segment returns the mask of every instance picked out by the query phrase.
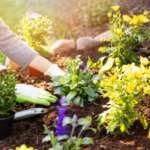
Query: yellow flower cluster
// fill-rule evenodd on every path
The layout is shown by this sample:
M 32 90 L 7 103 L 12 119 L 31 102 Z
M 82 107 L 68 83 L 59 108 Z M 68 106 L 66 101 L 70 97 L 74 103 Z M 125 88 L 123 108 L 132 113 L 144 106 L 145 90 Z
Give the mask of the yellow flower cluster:
M 132 94 L 132 92 L 133 92 L 135 88 L 133 84 L 129 84 L 127 87 L 127 89 L 128 89 L 130 94 Z
M 145 75 L 146 77 L 150 78 L 150 69 L 148 69 L 144 66 L 150 63 L 147 58 L 140 57 L 140 61 L 141 63 L 140 67 L 134 65 L 136 64 L 133 63 L 130 65 L 131 64 L 125 65 L 122 67 L 122 71 L 124 72 L 126 76 L 131 77 L 132 76 L 141 77 L 141 75 Z
M 150 22 L 150 20 L 144 15 L 137 15 L 139 16 L 133 15 L 133 18 L 131 18 L 127 15 L 123 15 L 123 19 L 125 22 L 129 22 L 129 24 L 137 25 L 138 24 L 142 23 L 146 23 Z M 145 12 L 145 14 L 146 14 L 146 13 Z
M 16 150 L 38 150 L 33 148 L 34 147 L 26 148 L 28 147 L 24 144 L 20 147 L 16 147 Z M 10 149 L 8 150 L 12 150 L 14 149 Z

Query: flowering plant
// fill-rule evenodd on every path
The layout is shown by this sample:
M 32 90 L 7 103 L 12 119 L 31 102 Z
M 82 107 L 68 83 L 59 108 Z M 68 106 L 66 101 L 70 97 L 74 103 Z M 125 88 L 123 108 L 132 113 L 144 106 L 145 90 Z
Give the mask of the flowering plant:
M 96 134 L 96 129 L 92 128 L 90 128 L 92 122 L 92 118 L 89 116 L 85 117 L 87 118 L 82 118 L 78 119 L 77 115 L 75 113 L 72 118 L 67 116 L 67 115 L 63 113 L 69 108 L 62 106 L 57 106 L 57 109 L 59 109 L 59 116 L 57 117 L 56 128 L 55 134 L 58 136 L 55 136 L 53 131 L 50 132 L 47 127 L 48 126 L 44 125 L 45 130 L 44 134 L 45 133 L 49 134 L 42 140 L 42 142 L 51 141 L 53 146 L 54 147 L 49 150 L 77 150 L 75 149 L 81 150 L 80 146 L 83 145 L 94 144 L 93 141 L 93 139 L 89 137 L 86 137 L 82 138 L 81 135 L 83 131 L 88 130 L 93 130 Z M 82 127 L 78 135 L 78 137 L 74 136 L 73 136 L 75 129 L 78 125 L 82 125 Z M 68 124 L 71 124 L 72 128 L 71 134 L 70 132 L 69 129 Z M 60 103 L 64 103 L 65 97 L 61 97 L 63 98 L 59 101 L 64 101 L 62 102 Z M 68 136 L 69 134 L 70 133 L 70 136 Z
M 48 50 L 46 46 L 48 45 L 48 40 L 50 37 L 52 25 L 52 22 L 46 17 L 48 16 L 43 16 L 36 13 L 30 12 L 32 13 L 27 13 L 25 17 L 20 21 L 21 30 L 23 34 L 22 39 L 26 41 L 27 41 L 28 45 L 36 51 L 40 53 L 39 54 L 45 57 L 47 56 L 48 52 Z
M 14 70 L 11 74 L 10 72 L 10 68 L 8 68 L 6 75 L 3 71 L 3 73 L 0 72 L 0 84 L 1 82 L 0 87 L 0 117 L 3 117 L 5 115 L 10 115 L 10 112 L 13 111 L 13 106 L 17 105 L 16 104 L 15 101 L 16 99 L 15 88 L 17 81 L 17 76 L 14 76 Z
M 36 150 L 38 149 L 34 149 L 33 147 L 26 148 L 28 147 L 24 144 L 20 147 L 16 147 L 16 150 Z M 8 149 L 11 150 L 15 150 L 13 149 Z
M 121 16 L 120 11 L 118 11 L 120 6 L 118 5 L 115 6 L 112 7 L 112 9 L 116 12 L 113 16 L 111 13 L 109 14 L 108 15 L 110 23 L 110 29 L 113 35 L 113 38 L 110 39 L 111 47 L 102 47 L 98 50 L 101 52 L 106 52 L 110 53 L 110 56 L 114 58 L 114 57 L 118 57 L 120 60 L 120 66 L 122 66 L 124 64 L 131 63 L 133 62 L 137 64 L 139 63 L 139 61 L 135 52 L 133 51 L 137 49 L 137 47 L 143 42 L 145 42 L 145 45 L 147 45 L 149 39 L 150 33 L 149 34 L 150 28 L 147 28 L 146 31 L 143 29 L 143 25 L 144 23 L 148 23 L 150 21 L 147 17 L 148 12 L 146 10 L 143 14 L 136 16 L 137 15 L 133 15 L 133 17 L 128 17 L 130 16 L 126 15 Z M 127 23 L 127 27 L 126 25 Z
M 75 103 L 81 106 L 82 108 L 84 105 L 84 100 L 87 99 L 88 99 L 88 101 L 92 102 L 99 98 L 99 95 L 95 92 L 98 91 L 98 85 L 95 84 L 95 81 L 98 82 L 100 81 L 97 81 L 103 78 L 101 76 L 97 74 L 93 75 L 93 74 L 89 69 L 97 66 L 97 63 L 92 63 L 91 59 L 87 62 L 87 66 L 85 66 L 79 57 L 81 56 L 78 56 L 73 60 L 69 58 L 65 61 L 68 62 L 67 67 L 67 71 L 66 75 L 62 76 L 56 76 L 52 78 L 52 81 L 55 83 L 49 83 L 47 84 L 56 87 L 54 94 L 58 94 L 67 95 L 65 102 L 68 104 L 73 101 Z
M 112 73 L 108 73 L 108 75 L 103 74 L 103 79 L 100 84 L 100 86 L 104 88 L 102 90 L 100 87 L 100 91 L 103 95 L 103 97 L 108 97 L 110 100 L 106 106 L 103 106 L 108 108 L 109 109 L 99 115 L 98 122 L 99 122 L 99 126 L 105 124 L 103 123 L 107 123 L 108 125 L 107 129 L 107 133 L 114 131 L 120 130 L 121 132 L 125 132 L 129 134 L 129 130 L 128 130 L 133 123 L 132 121 L 135 120 L 139 119 L 143 125 L 145 130 L 148 126 L 148 125 L 146 121 L 141 115 L 142 114 L 138 112 L 133 108 L 136 106 L 140 106 L 142 109 L 142 106 L 138 105 L 139 100 L 145 98 L 146 94 L 150 94 L 150 84 L 149 86 L 150 80 L 149 82 L 150 74 L 150 69 L 145 66 L 150 63 L 147 58 L 140 57 L 140 61 L 141 63 L 139 67 L 134 65 L 134 63 L 126 65 L 123 65 L 122 68 L 116 67 L 111 69 Z

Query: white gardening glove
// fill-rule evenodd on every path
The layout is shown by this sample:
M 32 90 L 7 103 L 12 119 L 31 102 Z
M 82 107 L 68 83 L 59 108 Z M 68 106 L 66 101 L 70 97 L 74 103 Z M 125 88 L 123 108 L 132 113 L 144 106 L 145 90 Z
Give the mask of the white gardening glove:
M 65 74 L 66 73 L 62 71 L 57 65 L 58 64 L 53 64 L 44 74 L 44 75 L 55 76 L 59 76 L 57 75 L 64 76 Z
M 7 67 L 2 65 L 0 62 L 0 71 L 3 70 L 7 69 Z
M 54 103 L 57 101 L 57 97 L 54 96 L 50 93 L 44 90 L 42 90 L 31 85 L 21 84 L 16 84 L 16 88 L 15 86 L 16 90 L 15 92 L 18 96 L 19 93 L 19 96 L 17 97 L 19 101 L 19 97 L 20 98 L 24 99 L 23 98 L 23 96 L 21 97 L 20 94 L 22 95 L 26 95 L 30 97 L 27 97 L 33 99 L 36 101 L 45 100 L 49 102 Z M 38 101 L 37 104 L 39 104 Z

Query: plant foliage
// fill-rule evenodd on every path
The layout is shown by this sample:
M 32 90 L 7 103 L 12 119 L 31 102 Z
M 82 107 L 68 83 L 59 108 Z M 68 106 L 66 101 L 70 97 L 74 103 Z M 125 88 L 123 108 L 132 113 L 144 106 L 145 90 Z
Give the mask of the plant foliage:
M 126 65 L 125 65 L 121 68 L 118 67 L 112 68 L 111 73 L 108 73 L 108 75 L 103 74 L 103 81 L 101 81 L 100 86 L 104 88 L 102 89 L 101 87 L 100 91 L 103 95 L 103 97 L 107 97 L 111 100 L 107 103 L 108 104 L 102 107 L 107 107 L 109 109 L 99 115 L 98 122 L 99 122 L 99 126 L 107 123 L 108 125 L 107 129 L 107 133 L 115 131 L 116 133 L 119 129 L 119 131 L 128 133 L 129 135 L 129 130 L 132 125 L 134 120 L 139 120 L 143 125 L 145 130 L 149 126 L 143 116 L 142 118 L 141 112 L 137 112 L 135 109 L 135 105 L 137 107 L 141 107 L 143 106 L 139 105 L 139 100 L 145 98 L 146 94 L 150 94 L 149 77 L 150 79 L 150 69 L 149 69 L 145 66 L 150 63 L 147 58 L 140 57 L 141 64 L 139 68 L 137 65 L 136 67 L 134 63 Z
M 27 13 L 25 17 L 20 21 L 21 31 L 23 34 L 22 39 L 26 41 L 27 41 L 28 45 L 36 51 L 40 53 L 39 54 L 45 57 L 49 57 L 48 52 L 47 45 L 49 45 L 48 40 L 50 37 L 51 33 L 52 23 L 47 17 L 48 16 L 43 16 L 36 13 L 30 12 L 32 13 Z
M 118 10 L 120 6 L 118 5 L 112 7 L 116 13 L 114 15 L 110 14 L 108 14 L 108 16 L 110 20 L 110 29 L 112 33 L 113 36 L 114 37 L 109 40 L 111 44 L 111 47 L 100 47 L 99 51 L 103 53 L 107 52 L 111 54 L 108 55 L 114 58 L 117 57 L 120 59 L 120 66 L 124 65 L 123 64 L 131 63 L 135 62 L 133 63 L 139 64 L 139 61 L 137 56 L 134 50 L 137 50 L 137 48 L 143 41 L 146 46 L 149 41 L 150 33 L 149 34 L 150 28 L 144 29 L 144 23 L 148 23 L 150 21 L 147 17 L 147 13 L 148 14 L 145 10 L 144 14 L 137 15 L 139 16 L 134 15 L 131 18 L 127 15 L 123 15 L 122 17 L 119 10 L 118 12 Z
M 107 21 L 108 21 L 107 14 L 111 12 L 111 6 L 115 5 L 116 4 L 116 0 L 80 0 L 79 3 L 79 7 L 81 10 L 80 16 L 86 21 L 87 21 L 88 24 L 92 26 L 97 26 Z
M 99 94 L 96 93 L 97 90 L 98 92 L 98 85 L 94 84 L 94 80 L 99 80 L 103 78 L 98 74 L 93 75 L 93 74 L 89 69 L 97 66 L 97 63 L 92 63 L 92 61 L 90 60 L 88 60 L 87 65 L 87 67 L 85 66 L 79 57 L 81 56 L 78 56 L 73 60 L 69 58 L 65 61 L 68 63 L 67 66 L 67 74 L 66 72 L 65 76 L 56 76 L 52 78 L 53 83 L 49 83 L 47 84 L 56 87 L 54 94 L 59 94 L 66 95 L 66 104 L 68 104 L 73 101 L 75 103 L 81 106 L 82 108 L 84 105 L 84 100 L 88 99 L 88 101 L 92 102 L 99 98 Z M 98 82 L 100 81 L 96 81 Z
M 11 75 L 10 70 L 9 71 L 8 69 L 7 74 L 3 73 L 0 72 L 0 84 L 1 82 L 0 87 L 0 116 L 5 115 L 9 115 L 9 111 L 12 111 L 13 109 L 13 105 L 14 107 L 16 103 L 14 102 L 16 98 L 15 90 L 15 86 L 17 82 L 17 78 L 18 77 L 14 76 L 14 71 Z

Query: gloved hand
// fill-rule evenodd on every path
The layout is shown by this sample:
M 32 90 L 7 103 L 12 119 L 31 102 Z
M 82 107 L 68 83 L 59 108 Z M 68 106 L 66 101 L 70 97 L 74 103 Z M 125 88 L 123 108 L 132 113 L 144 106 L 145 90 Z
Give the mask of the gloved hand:
M 61 75 L 64 76 L 65 74 L 66 73 L 62 71 L 57 65 L 58 64 L 53 64 L 44 74 L 44 75 L 55 76 Z
M 57 101 L 57 97 L 52 95 L 52 94 L 44 90 L 42 90 L 31 85 L 21 84 L 16 84 L 16 92 L 15 92 L 17 95 L 17 100 L 15 101 L 20 102 L 21 102 L 21 101 L 26 103 L 30 102 L 28 103 L 39 104 L 48 105 L 48 102 L 47 104 L 44 103 L 47 103 L 43 101 L 46 101 L 51 102 L 51 103 L 55 103 Z M 26 98 L 23 96 L 27 95 Z M 50 104 L 49 102 L 49 106 Z

